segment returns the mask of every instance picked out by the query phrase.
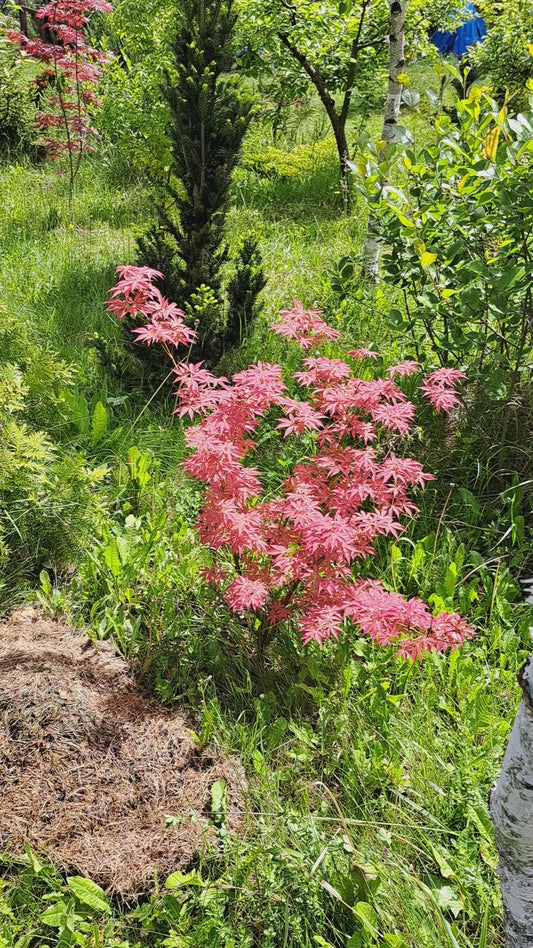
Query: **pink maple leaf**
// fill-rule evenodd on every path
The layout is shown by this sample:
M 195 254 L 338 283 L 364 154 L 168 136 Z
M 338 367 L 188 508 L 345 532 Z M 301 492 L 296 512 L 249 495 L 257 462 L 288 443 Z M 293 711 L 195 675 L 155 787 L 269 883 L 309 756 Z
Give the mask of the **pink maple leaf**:
M 412 375 L 420 370 L 420 364 L 413 360 L 405 360 L 387 368 L 387 372 L 390 378 L 392 378 L 396 375 L 402 377 Z
M 138 341 L 142 341 L 149 345 L 155 343 L 171 345 L 176 347 L 182 344 L 190 345 L 197 337 L 197 333 L 185 324 L 182 318 L 183 312 L 177 309 L 172 315 L 166 316 L 157 314 L 153 316 L 151 321 L 140 327 L 136 327 L 132 331 L 136 336 Z
M 420 389 L 430 402 L 437 412 L 442 412 L 447 413 L 456 405 L 461 403 L 456 391 L 456 386 L 459 381 L 468 377 L 462 371 L 444 367 L 430 373 L 425 382 Z
M 295 372 L 294 377 L 299 383 L 305 386 L 327 385 L 338 381 L 351 375 L 351 367 L 341 359 L 331 359 L 324 357 L 308 357 L 303 360 L 307 371 Z
M 262 608 L 268 598 L 269 590 L 267 584 L 261 580 L 249 578 L 245 576 L 237 576 L 227 588 L 225 592 L 225 598 L 233 611 L 238 612 L 245 612 L 248 608 L 256 611 Z
M 281 320 L 272 326 L 272 331 L 278 334 L 294 340 L 305 350 L 318 345 L 327 339 L 334 340 L 340 338 L 340 333 L 328 326 L 326 322 L 320 318 L 322 310 L 305 310 L 301 302 L 293 298 L 293 307 L 287 310 L 281 310 Z
M 370 359 L 377 360 L 379 357 L 379 353 L 373 350 L 363 347 L 353 350 L 348 350 L 348 354 L 352 356 L 356 361 L 363 359 Z
M 323 415 L 315 410 L 306 402 L 301 402 L 290 400 L 286 400 L 285 406 L 287 418 L 280 420 L 276 427 L 279 430 L 284 431 L 284 438 L 291 434 L 300 435 L 306 430 L 313 431 L 319 430 L 322 426 Z

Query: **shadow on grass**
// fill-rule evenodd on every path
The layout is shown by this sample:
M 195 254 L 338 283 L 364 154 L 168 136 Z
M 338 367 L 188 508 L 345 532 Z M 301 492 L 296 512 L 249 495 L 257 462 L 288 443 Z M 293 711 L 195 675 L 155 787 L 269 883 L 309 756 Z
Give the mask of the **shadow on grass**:
M 293 713 L 312 717 L 317 711 L 317 695 L 322 687 L 333 687 L 350 656 L 351 643 L 344 641 L 321 649 L 316 645 L 303 646 L 296 631 L 281 627 L 265 653 L 263 662 L 259 660 L 251 621 L 241 620 L 230 611 L 214 591 L 205 592 L 205 604 L 192 600 L 177 605 L 175 626 L 167 630 L 158 642 L 150 641 L 147 631 L 143 640 L 138 641 L 133 661 L 135 672 L 142 687 L 164 704 L 198 707 L 213 699 L 223 712 L 234 718 L 252 711 L 258 701 L 267 695 L 275 707 L 276 715 L 290 717 Z
M 115 260 L 95 260 L 90 252 L 77 256 L 67 250 L 62 260 L 58 262 L 48 282 L 31 292 L 29 306 L 33 314 L 34 323 L 40 333 L 62 356 L 84 368 L 88 361 L 94 365 L 105 354 L 106 367 L 113 367 L 121 373 L 126 352 L 125 332 L 117 320 L 105 311 L 105 305 L 109 289 L 114 283 Z
M 338 167 L 336 163 L 318 167 L 315 171 L 286 177 L 275 173 L 265 175 L 241 168 L 236 175 L 234 187 L 236 205 L 261 211 L 266 220 L 287 219 L 294 223 L 300 221 L 309 222 L 310 216 L 321 221 L 336 220 L 343 209 L 342 197 L 339 180 Z

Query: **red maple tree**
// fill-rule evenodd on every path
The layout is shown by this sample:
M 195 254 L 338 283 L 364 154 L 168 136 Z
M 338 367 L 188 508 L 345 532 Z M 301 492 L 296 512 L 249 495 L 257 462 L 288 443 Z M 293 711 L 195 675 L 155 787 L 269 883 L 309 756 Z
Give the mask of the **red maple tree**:
M 229 379 L 212 375 L 202 364 L 178 363 L 168 345 L 190 342 L 195 334 L 181 323 L 183 313 L 175 309 L 172 317 L 180 321 L 179 330 L 166 337 L 167 350 L 174 360 L 179 416 L 197 421 L 186 430 L 186 440 L 193 452 L 184 463 L 185 471 L 205 485 L 204 503 L 196 526 L 200 540 L 213 554 L 213 566 L 205 572 L 207 580 L 219 587 L 233 612 L 254 614 L 258 648 L 262 653 L 280 622 L 290 622 L 300 630 L 303 641 L 323 643 L 351 624 L 383 646 L 394 644 L 399 655 L 416 659 L 428 651 L 457 647 L 473 632 L 457 613 L 433 614 L 419 598 L 407 599 L 386 589 L 379 580 L 364 578 L 362 564 L 374 554 L 378 537 L 398 537 L 418 510 L 410 492 L 433 478 L 417 460 L 397 454 L 395 448 L 411 429 L 417 410 L 394 380 L 420 372 L 420 366 L 410 359 L 389 367 L 381 378 L 370 369 L 378 354 L 367 349 L 350 350 L 344 359 L 307 353 L 301 370 L 293 373 L 298 395 L 290 395 L 280 366 L 259 362 Z M 119 315 L 142 316 L 146 321 L 136 338 L 161 342 L 161 328 L 157 313 L 169 306 L 152 288 L 157 271 L 123 267 L 108 308 Z M 262 424 L 281 439 L 301 438 L 301 458 L 275 491 L 266 488 L 260 470 L 254 464 Z M 322 318 L 319 310 L 307 311 L 296 299 L 272 330 L 298 343 L 306 353 L 340 337 Z M 440 369 L 429 374 L 418 389 L 437 411 L 447 411 L 459 402 L 456 387 L 465 374 L 456 370 Z
M 95 151 L 90 142 L 96 131 L 91 123 L 89 109 L 97 102 L 94 88 L 100 76 L 103 63 L 107 61 L 108 55 L 88 45 L 84 32 L 93 14 L 111 12 L 113 8 L 106 0 L 52 0 L 35 11 L 34 15 L 41 25 L 40 35 L 32 38 L 22 31 L 8 31 L 9 38 L 18 45 L 23 53 L 42 63 L 45 68 L 35 81 L 42 91 L 49 89 L 45 107 L 39 111 L 36 122 L 41 134 L 40 142 L 52 158 L 67 154 L 69 173 L 69 201 L 72 220 L 74 185 L 84 152 Z

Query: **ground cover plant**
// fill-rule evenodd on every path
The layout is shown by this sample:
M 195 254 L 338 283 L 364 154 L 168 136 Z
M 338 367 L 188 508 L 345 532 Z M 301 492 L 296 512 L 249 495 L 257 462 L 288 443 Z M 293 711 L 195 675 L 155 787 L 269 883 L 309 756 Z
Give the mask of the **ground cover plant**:
M 502 944 L 502 923 L 487 795 L 499 768 L 519 694 L 514 678 L 529 650 L 530 607 L 521 603 L 517 581 L 531 565 L 529 477 L 508 461 L 495 472 L 479 445 L 476 417 L 457 404 L 448 419 L 420 400 L 419 420 L 404 437 L 382 428 L 375 445 L 381 463 L 391 449 L 437 475 L 413 498 L 420 510 L 397 536 L 380 536 L 360 579 L 378 579 L 388 596 L 424 600 L 429 617 L 458 612 L 476 632 L 457 651 L 428 655 L 415 666 L 347 624 L 337 640 L 303 646 L 295 629 L 282 621 L 259 666 L 254 638 L 259 611 L 231 607 L 202 575 L 219 558 L 229 585 L 238 577 L 228 543 L 211 551 L 194 530 L 203 504 L 203 487 L 183 471 L 183 462 L 199 463 L 184 439 L 223 409 L 218 403 L 195 425 L 172 414 L 177 402 L 167 394 L 172 377 L 154 387 L 127 327 L 102 305 L 118 264 L 134 264 L 138 232 L 150 224 L 153 209 L 143 165 L 160 147 L 151 130 L 160 107 L 124 136 L 135 145 L 119 154 L 104 90 L 103 112 L 94 116 L 104 140 L 78 176 L 76 226 L 69 227 L 68 183 L 46 165 L 10 164 L 0 167 L 0 297 L 2 310 L 0 451 L 7 431 L 17 431 L 19 457 L 40 466 L 35 437 L 49 452 L 37 472 L 16 459 L 0 473 L 1 522 L 8 551 L 1 561 L 5 612 L 19 596 L 39 597 L 41 607 L 84 627 L 93 638 L 111 638 L 145 691 L 166 707 L 186 713 L 193 756 L 221 750 L 240 758 L 247 779 L 245 820 L 238 833 L 231 832 L 232 806 L 214 779 L 202 813 L 210 834 L 192 866 L 151 878 L 137 898 L 122 903 L 91 882 L 75 866 L 60 874 L 35 848 L 1 855 L 0 945 L 171 946 L 400 946 L 450 948 Z M 350 214 L 341 214 L 336 151 L 315 99 L 300 96 L 287 106 L 275 138 L 267 120 L 250 126 L 230 193 L 225 235 L 232 254 L 251 231 L 258 241 L 265 268 L 264 308 L 246 342 L 212 370 L 234 382 L 210 387 L 214 400 L 239 386 L 238 375 L 259 362 L 282 365 L 294 418 L 308 400 L 294 374 L 312 371 L 301 360 L 319 356 L 268 330 L 281 309 L 291 308 L 291 291 L 347 341 L 326 340 L 324 357 L 345 362 L 357 384 L 388 384 L 386 368 L 408 360 L 421 362 L 421 372 L 395 380 L 408 401 L 418 401 L 417 388 L 440 365 L 428 338 L 420 336 L 417 352 L 403 322 L 404 294 L 384 279 L 372 290 L 358 283 L 359 252 L 366 227 L 364 200 L 356 195 Z M 282 436 L 283 406 L 275 405 L 254 436 L 257 465 L 264 473 L 262 501 L 276 503 L 292 470 L 320 456 L 316 431 Z M 164 69 L 166 15 L 116 41 L 128 18 L 115 12 L 115 80 L 126 97 L 131 73 L 138 102 L 144 36 L 160 29 L 149 60 Z M 430 85 L 438 99 L 440 80 L 426 60 L 409 69 L 412 105 L 404 101 L 402 122 L 430 147 L 435 143 L 434 108 L 423 92 Z M 379 137 L 381 110 L 367 121 L 353 109 L 347 125 L 354 156 L 364 146 L 360 131 Z M 519 410 L 524 470 L 529 450 L 526 403 Z M 187 812 L 166 812 L 164 832 L 179 832 Z M 354 361 L 346 352 L 369 345 L 378 358 Z M 275 114 L 277 103 L 269 91 L 261 100 L 266 116 Z M 90 41 L 97 45 L 105 29 L 96 20 Z

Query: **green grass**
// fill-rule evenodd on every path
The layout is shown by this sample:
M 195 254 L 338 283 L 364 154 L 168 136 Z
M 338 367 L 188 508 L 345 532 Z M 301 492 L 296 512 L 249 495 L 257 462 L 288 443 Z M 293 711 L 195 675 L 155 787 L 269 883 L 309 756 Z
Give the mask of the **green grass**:
M 144 209 L 145 197 L 141 189 L 133 188 L 123 193 L 108 188 L 95 176 L 93 167 L 86 168 L 79 181 L 76 202 L 76 224 L 73 229 L 68 222 L 68 198 L 66 181 L 59 179 L 50 165 L 35 169 L 17 166 L 2 170 L 0 188 L 8 197 L 0 213 L 0 230 L 2 246 L 2 266 L 0 274 L 0 301 L 22 320 L 33 338 L 53 347 L 63 359 L 74 362 L 79 371 L 88 375 L 94 374 L 94 340 L 99 337 L 114 349 L 119 347 L 120 329 L 105 312 L 103 306 L 117 263 L 131 261 L 134 251 L 132 223 Z
M 198 506 L 198 493 L 178 472 L 185 451 L 181 425 L 170 418 L 172 398 L 153 400 L 122 328 L 106 314 L 103 304 L 116 266 L 134 259 L 136 233 L 149 217 L 150 201 L 144 182 L 132 180 L 119 187 L 97 159 L 87 162 L 79 180 L 74 229 L 68 225 L 67 183 L 49 166 L 0 168 L 0 306 L 13 323 L 10 359 L 32 377 L 25 352 L 49 352 L 52 364 L 68 363 L 71 375 L 51 382 L 45 395 L 32 381 L 33 407 L 22 418 L 46 431 L 61 459 L 81 458 L 88 469 L 107 467 L 103 480 L 88 490 L 96 509 L 72 580 L 70 563 L 55 564 L 51 555 L 21 573 L 34 590 L 40 567 L 49 575 L 48 606 L 90 626 L 93 635 L 114 633 L 117 644 L 161 701 L 190 708 L 200 743 L 212 742 L 241 757 L 249 780 L 246 821 L 239 839 L 219 834 L 218 846 L 204 852 L 199 864 L 202 886 L 185 882 L 177 893 L 167 892 L 161 879 L 136 907 L 113 904 L 110 917 L 80 909 L 71 935 L 39 917 L 54 901 L 71 898 L 65 879 L 30 856 L 3 857 L 0 887 L 0 948 L 79 944 L 88 948 L 201 948 L 205 946 L 279 948 L 390 946 L 394 948 L 494 948 L 501 943 L 501 913 L 487 805 L 487 792 L 497 773 L 519 695 L 514 677 L 529 648 L 530 608 L 514 603 L 519 594 L 506 568 L 527 556 L 529 538 L 501 541 L 511 523 L 518 529 L 520 503 L 493 496 L 489 527 L 466 496 L 455 492 L 444 511 L 450 473 L 438 429 L 430 446 L 442 474 L 435 492 L 428 492 L 419 520 L 399 543 L 381 548 L 375 565 L 387 583 L 407 594 L 438 595 L 447 607 L 467 612 L 478 635 L 458 653 L 411 666 L 357 637 L 305 650 L 289 634 L 274 645 L 270 671 L 260 677 L 243 628 L 205 588 L 198 574 L 206 559 L 189 529 Z M 357 255 L 365 230 L 365 209 L 355 200 L 350 216 L 341 214 L 335 154 L 314 146 L 330 134 L 313 101 L 292 118 L 267 171 L 249 157 L 274 146 L 267 129 L 257 125 L 246 144 L 245 165 L 236 176 L 227 237 L 232 247 L 247 232 L 258 237 L 268 280 L 263 318 L 241 351 L 226 358 L 228 371 L 257 358 L 291 364 L 295 354 L 266 329 L 293 294 L 309 306 L 324 306 L 332 323 L 345 327 L 354 343 L 377 345 L 388 356 L 405 354 L 404 341 L 393 336 L 386 318 L 395 288 L 370 297 L 359 291 L 356 272 L 343 294 L 332 287 L 340 259 Z M 97 439 L 92 426 L 95 399 L 106 405 L 107 428 Z M 412 71 L 414 88 L 437 80 L 424 62 Z M 65 409 L 60 391 L 66 388 L 80 396 L 79 409 Z M 404 116 L 432 134 L 424 111 Z M 117 575 L 108 566 L 113 544 L 122 550 Z M 146 461 L 133 466 L 127 452 L 135 445 Z M 295 163 L 306 160 L 306 174 L 294 174 Z M 28 509 L 34 501 L 29 491 L 22 500 Z M 379 115 L 369 125 L 379 135 Z M 156 634 L 148 651 L 148 628 Z M 88 428 L 78 420 L 87 411 Z

